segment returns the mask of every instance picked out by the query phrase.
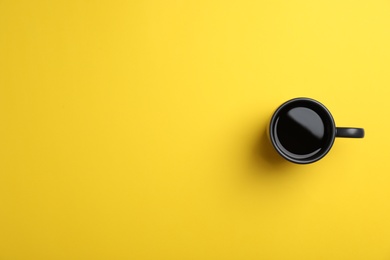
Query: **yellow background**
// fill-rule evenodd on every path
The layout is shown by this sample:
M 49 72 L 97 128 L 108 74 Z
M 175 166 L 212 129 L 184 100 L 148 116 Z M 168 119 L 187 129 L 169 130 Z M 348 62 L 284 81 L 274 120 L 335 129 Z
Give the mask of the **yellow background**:
M 0 259 L 293 259 L 390 259 L 390 122 L 390 1 L 198 1 L 22 1 L 0 0 Z M 366 139 L 337 139 L 330 153 L 317 163 L 302 166 L 283 161 L 271 148 L 265 136 L 265 127 L 272 113 L 283 101 L 300 96 L 315 98 L 326 105 L 332 113 L 338 126 L 365 127 Z

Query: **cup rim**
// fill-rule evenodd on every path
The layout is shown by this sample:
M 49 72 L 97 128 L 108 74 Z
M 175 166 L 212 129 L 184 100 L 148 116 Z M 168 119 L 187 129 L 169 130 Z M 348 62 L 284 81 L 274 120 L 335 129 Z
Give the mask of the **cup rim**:
M 276 109 L 271 118 L 268 131 L 270 136 L 271 143 L 275 149 L 282 157 L 291 162 L 299 164 L 307 164 L 315 162 L 321 159 L 329 152 L 333 145 L 335 140 L 336 134 L 336 127 L 334 119 L 332 115 L 328 109 L 320 102 L 314 99 L 305 97 L 297 97 L 299 98 L 294 98 L 287 101 L 282 104 Z M 285 153 L 279 146 L 276 141 L 276 137 L 275 137 L 273 129 L 275 125 L 275 122 L 281 110 L 285 108 L 286 106 L 299 101 L 309 102 L 313 103 L 322 109 L 328 117 L 332 125 L 331 129 L 332 129 L 330 140 L 326 148 L 321 151 L 318 156 L 316 156 L 310 159 L 301 159 L 295 158 Z

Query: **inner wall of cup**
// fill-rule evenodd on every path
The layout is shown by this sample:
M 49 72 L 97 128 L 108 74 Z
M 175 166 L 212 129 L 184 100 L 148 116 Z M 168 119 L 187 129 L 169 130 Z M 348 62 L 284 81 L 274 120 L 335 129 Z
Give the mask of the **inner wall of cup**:
M 329 111 L 324 107 L 322 105 L 310 100 L 306 100 L 297 100 L 287 103 L 280 108 L 275 115 L 273 119 L 273 123 L 271 127 L 271 135 L 274 140 L 274 144 L 279 152 L 287 159 L 294 160 L 292 161 L 305 163 L 318 160 L 324 156 L 329 150 L 332 146 L 334 141 L 335 135 L 335 126 L 334 121 Z M 322 121 L 324 125 L 324 129 L 326 138 L 323 147 L 318 151 L 314 153 L 304 155 L 300 155 L 292 153 L 285 148 L 280 141 L 276 132 L 276 127 L 279 116 L 296 107 L 305 107 L 310 109 L 314 111 L 318 114 Z

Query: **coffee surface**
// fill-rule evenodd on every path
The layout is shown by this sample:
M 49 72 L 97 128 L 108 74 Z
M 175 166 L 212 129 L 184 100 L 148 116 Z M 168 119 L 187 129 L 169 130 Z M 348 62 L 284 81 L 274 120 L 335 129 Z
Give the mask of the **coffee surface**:
M 275 131 L 276 131 L 276 136 L 281 146 L 284 148 L 285 152 L 291 156 L 308 157 L 318 153 L 326 144 L 326 136 L 324 123 L 320 115 L 310 108 L 304 107 L 294 107 L 294 108 L 283 111 L 277 119 Z

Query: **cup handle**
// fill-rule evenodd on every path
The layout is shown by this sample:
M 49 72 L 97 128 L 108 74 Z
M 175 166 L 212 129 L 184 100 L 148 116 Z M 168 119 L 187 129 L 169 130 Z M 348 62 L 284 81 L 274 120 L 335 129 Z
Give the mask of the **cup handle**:
M 344 127 L 336 127 L 336 137 L 353 138 L 363 138 L 365 134 L 364 129 L 362 128 Z

